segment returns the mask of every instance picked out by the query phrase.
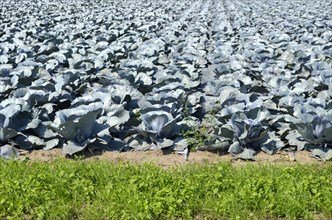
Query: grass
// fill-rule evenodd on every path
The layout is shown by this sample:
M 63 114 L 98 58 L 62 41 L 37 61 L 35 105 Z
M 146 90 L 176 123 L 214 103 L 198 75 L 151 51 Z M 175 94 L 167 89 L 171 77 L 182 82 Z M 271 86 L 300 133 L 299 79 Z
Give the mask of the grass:
M 79 161 L 62 159 L 49 162 L 9 161 L 0 161 L 0 219 L 170 219 L 280 219 L 312 219 L 318 217 L 328 219 L 332 219 L 332 164 L 327 164 L 323 166 L 313 165 L 278 166 L 272 165 L 250 165 L 239 167 L 234 167 L 228 163 L 222 163 L 214 165 L 200 164 L 167 169 L 151 164 L 142 165 L 123 163 L 112 163 L 104 161 Z

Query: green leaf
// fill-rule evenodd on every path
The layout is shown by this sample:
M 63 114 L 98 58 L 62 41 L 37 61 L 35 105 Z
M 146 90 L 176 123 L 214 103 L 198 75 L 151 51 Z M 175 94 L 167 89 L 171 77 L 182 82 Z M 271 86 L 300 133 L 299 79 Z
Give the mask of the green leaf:
M 78 122 L 70 121 L 61 124 L 59 129 L 56 129 L 57 132 L 67 140 L 75 141 L 73 140 L 75 140 L 79 142 L 84 140 L 90 137 L 91 133 L 96 122 L 97 111 L 93 111 L 86 114 L 81 117 Z
M 0 141 L 7 141 L 7 140 L 12 138 L 16 136 L 18 133 L 14 130 L 10 128 L 0 128 Z
M 86 140 L 80 143 L 77 143 L 72 141 L 68 141 L 63 147 L 63 154 L 68 155 L 73 155 L 73 154 L 81 151 L 85 149 L 86 148 L 89 141 L 90 140 Z
M 250 148 L 244 148 L 242 153 L 236 155 L 234 156 L 238 159 L 249 160 L 255 160 L 255 156 L 254 156 L 256 152 L 254 152 L 256 151 Z
M 243 149 L 238 141 L 236 141 L 230 145 L 228 152 L 232 154 L 233 155 L 237 155 L 243 152 Z
M 324 161 L 327 161 L 332 159 L 332 149 L 316 149 L 312 150 L 312 155 L 315 157 Z

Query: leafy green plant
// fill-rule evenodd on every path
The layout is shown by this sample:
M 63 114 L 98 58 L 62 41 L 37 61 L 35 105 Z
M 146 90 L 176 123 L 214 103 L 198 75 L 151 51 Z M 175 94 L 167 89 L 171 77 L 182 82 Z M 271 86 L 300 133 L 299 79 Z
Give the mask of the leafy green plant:
M 323 166 L 311 165 L 278 166 L 249 164 L 244 167 L 234 167 L 230 163 L 208 164 L 192 164 L 185 166 L 166 169 L 152 164 L 111 163 L 106 161 L 83 161 L 66 160 L 62 159 L 46 163 L 40 162 L 5 161 L 0 159 L 0 219 L 7 219 L 115 219 L 192 219 L 198 217 L 209 219 L 245 219 L 249 217 L 255 219 L 279 218 L 290 219 L 310 219 L 319 214 L 322 218 L 328 219 L 332 217 L 332 202 L 330 196 L 332 192 L 331 163 Z
M 201 146 L 204 146 L 206 142 L 209 138 L 209 135 L 208 128 L 204 126 L 199 126 L 201 127 L 193 128 L 192 130 L 182 131 L 181 136 L 185 138 L 187 140 L 188 146 L 192 150 L 194 151 Z
M 205 116 L 205 117 L 201 123 L 193 126 L 189 129 L 181 131 L 181 136 L 187 140 L 188 147 L 192 150 L 195 151 L 202 148 L 212 141 L 213 137 L 214 127 L 212 119 L 211 120 L 212 114 L 211 116 L 210 114 Z

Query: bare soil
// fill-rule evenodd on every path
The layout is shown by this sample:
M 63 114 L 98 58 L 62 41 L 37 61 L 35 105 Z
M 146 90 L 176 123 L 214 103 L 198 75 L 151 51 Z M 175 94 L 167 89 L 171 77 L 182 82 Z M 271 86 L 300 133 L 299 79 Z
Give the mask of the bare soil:
M 175 154 L 177 153 L 164 152 L 160 150 L 156 150 L 152 151 L 110 152 L 107 151 L 103 152 L 100 151 L 96 152 L 86 151 L 76 157 L 89 161 L 96 161 L 100 160 L 114 162 L 131 162 L 140 164 L 147 163 L 153 163 L 165 167 L 170 167 L 187 164 L 202 163 L 211 163 L 209 164 L 217 163 L 221 161 L 228 161 L 235 165 L 258 164 L 282 164 L 286 165 L 303 164 L 325 164 L 323 162 L 311 157 L 311 153 L 306 151 L 296 152 L 295 154 L 295 158 L 287 152 L 280 152 L 274 155 L 268 155 L 262 152 L 257 154 L 255 161 L 249 161 L 235 160 L 230 154 L 222 155 L 218 155 L 217 153 L 204 151 L 190 152 L 189 159 L 187 162 L 181 155 Z M 28 159 L 32 161 L 51 161 L 60 158 L 65 158 L 62 152 L 62 149 L 53 149 L 48 151 L 40 150 L 34 150 L 30 152 L 22 152 L 21 159 Z

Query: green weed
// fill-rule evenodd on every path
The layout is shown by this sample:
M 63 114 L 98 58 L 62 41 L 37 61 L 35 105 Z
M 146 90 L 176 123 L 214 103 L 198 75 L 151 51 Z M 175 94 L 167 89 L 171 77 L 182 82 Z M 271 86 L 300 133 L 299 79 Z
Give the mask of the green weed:
M 313 219 L 317 216 L 328 219 L 332 217 L 332 168 L 331 164 L 327 164 L 322 167 L 312 165 L 280 166 L 270 165 L 235 167 L 228 163 L 212 164 L 192 164 L 187 166 L 165 169 L 152 164 L 141 165 L 126 163 L 113 163 L 101 161 L 67 160 L 63 159 L 47 163 L 43 162 L 17 161 L 0 161 L 0 219 L 131 219 L 192 219 L 198 217 L 205 219 L 264 219 L 269 218 L 302 219 Z

